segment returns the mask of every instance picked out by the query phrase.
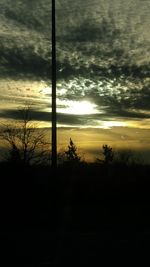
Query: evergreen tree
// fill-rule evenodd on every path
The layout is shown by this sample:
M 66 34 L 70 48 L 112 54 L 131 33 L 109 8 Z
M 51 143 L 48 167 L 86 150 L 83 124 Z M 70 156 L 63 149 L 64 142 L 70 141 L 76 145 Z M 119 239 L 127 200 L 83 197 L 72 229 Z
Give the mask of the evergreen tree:
M 73 162 L 80 162 L 81 158 L 78 154 L 77 152 L 77 148 L 71 138 L 70 137 L 70 141 L 68 146 L 68 150 L 65 151 L 65 154 L 68 161 Z
M 114 155 L 112 148 L 106 144 L 107 145 L 103 145 L 103 147 L 101 148 L 103 148 L 104 162 L 107 164 L 111 163 L 113 161 Z

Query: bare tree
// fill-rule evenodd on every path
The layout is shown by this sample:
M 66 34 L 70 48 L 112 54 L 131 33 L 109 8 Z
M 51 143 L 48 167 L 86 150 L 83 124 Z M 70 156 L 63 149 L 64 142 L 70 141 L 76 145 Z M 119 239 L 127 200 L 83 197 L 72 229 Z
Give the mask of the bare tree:
M 4 123 L 1 128 L 0 133 L 0 139 L 7 144 L 9 149 L 9 153 L 7 159 L 11 162 L 27 165 L 44 163 L 46 162 L 50 156 L 49 150 L 50 152 L 50 145 L 46 140 L 46 132 L 42 129 L 38 128 L 38 124 L 34 123 L 33 122 L 31 118 L 31 107 L 27 105 L 26 105 L 19 110 L 18 111 L 18 115 L 19 115 L 21 119 L 16 122 L 12 124 Z

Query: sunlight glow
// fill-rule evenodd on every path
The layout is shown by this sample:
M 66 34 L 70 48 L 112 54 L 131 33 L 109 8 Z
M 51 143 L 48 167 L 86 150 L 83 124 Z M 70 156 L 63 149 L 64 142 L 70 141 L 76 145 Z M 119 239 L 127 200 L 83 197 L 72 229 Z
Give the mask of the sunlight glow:
M 65 107 L 63 108 L 58 109 L 58 111 L 62 113 L 73 114 L 79 115 L 94 114 L 98 113 L 100 112 L 96 109 L 96 105 L 87 101 L 80 101 L 82 102 L 76 101 L 70 101 L 66 100 L 65 103 Z
M 107 129 L 114 127 L 123 127 L 127 126 L 127 123 L 122 121 L 103 121 L 103 123 L 102 128 Z

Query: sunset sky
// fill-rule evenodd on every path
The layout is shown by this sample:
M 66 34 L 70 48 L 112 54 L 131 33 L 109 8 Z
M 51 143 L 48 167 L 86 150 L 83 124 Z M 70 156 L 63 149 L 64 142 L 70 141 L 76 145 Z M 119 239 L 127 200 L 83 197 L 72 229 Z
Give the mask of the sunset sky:
M 150 22 L 150 1 L 132 0 L 75 0 L 56 0 L 57 44 L 57 102 L 58 124 L 58 143 L 59 149 L 65 148 L 71 137 L 85 158 L 89 160 L 95 159 L 104 143 L 110 145 L 115 149 L 132 149 L 142 154 L 145 161 L 150 162 L 150 32 L 149 28 Z M 39 127 L 46 127 L 50 130 L 51 107 L 51 0 L 0 0 L 0 103 L 1 107 L 0 112 L 1 121 L 10 119 L 14 123 L 18 119 L 16 109 L 27 101 L 33 104 L 32 118 L 38 123 Z

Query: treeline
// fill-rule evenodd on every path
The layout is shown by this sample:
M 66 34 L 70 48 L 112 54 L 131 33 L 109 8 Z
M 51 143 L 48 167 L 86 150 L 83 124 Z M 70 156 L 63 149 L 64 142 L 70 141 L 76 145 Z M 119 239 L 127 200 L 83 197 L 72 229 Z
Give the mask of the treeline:
M 41 128 L 37 127 L 40 126 L 32 120 L 32 106 L 27 104 L 23 107 L 19 108 L 15 113 L 16 119 L 13 123 L 11 122 L 5 121 L 1 123 L 0 130 L 0 140 L 3 144 L 5 148 L 6 152 L 2 158 L 1 165 L 17 167 L 42 166 L 51 166 L 51 145 L 49 141 L 49 136 L 46 129 Z M 68 145 L 65 150 L 58 151 L 57 159 L 58 167 L 70 167 L 74 169 L 84 167 L 89 165 L 98 166 L 105 166 L 109 167 L 113 165 L 128 166 L 146 165 L 142 159 L 142 154 L 141 156 L 135 153 L 130 149 L 126 150 L 115 150 L 107 144 L 103 144 L 102 148 L 99 148 L 99 156 L 91 163 L 86 162 L 78 148 L 71 137 Z

